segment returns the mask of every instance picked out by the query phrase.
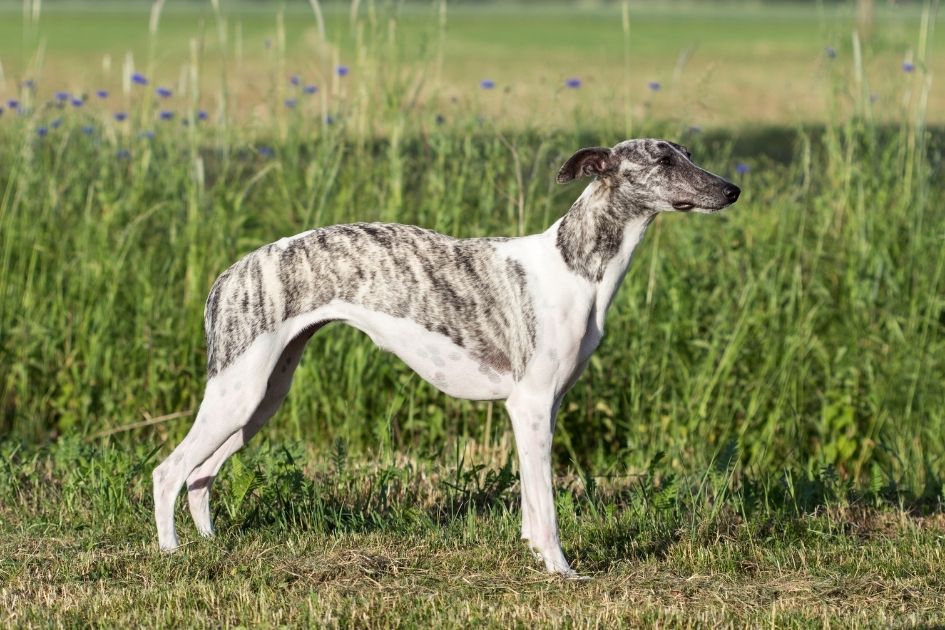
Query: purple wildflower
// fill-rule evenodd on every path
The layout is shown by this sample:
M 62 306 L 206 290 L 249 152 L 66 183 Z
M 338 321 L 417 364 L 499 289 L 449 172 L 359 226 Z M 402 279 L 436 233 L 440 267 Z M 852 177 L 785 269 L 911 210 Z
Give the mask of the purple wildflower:
M 155 133 L 151 130 L 146 130 L 138 134 L 140 138 L 146 139 L 149 140 L 153 140 L 155 136 Z
M 92 135 L 94 132 L 94 127 L 87 125 L 88 126 L 83 126 L 81 129 L 82 133 L 86 135 Z
M 349 69 L 348 67 L 343 65 L 339 65 L 336 69 L 338 76 L 343 77 L 347 76 L 349 73 Z
M 660 83 L 656 81 L 652 81 L 648 83 L 648 87 L 651 91 L 656 92 L 660 91 L 662 87 Z
M 160 119 L 166 121 L 171 121 L 174 117 L 174 112 L 167 110 L 162 110 L 159 114 Z
M 105 90 L 101 89 L 96 91 L 96 96 L 100 99 L 105 99 L 109 96 L 109 92 Z
M 154 91 L 159 97 L 164 98 L 168 98 L 172 96 L 172 92 L 170 89 L 163 87 L 159 87 Z
M 122 122 L 126 120 L 128 115 L 124 112 L 116 112 L 113 117 L 118 122 Z
M 902 65 L 902 70 L 907 73 L 911 73 L 915 70 L 915 66 L 914 63 L 910 62 L 904 62 Z
M 743 162 L 738 162 L 736 165 L 736 172 L 741 175 L 744 175 L 750 172 L 751 169 L 749 165 Z
M 37 135 L 42 138 L 42 137 L 46 137 L 48 135 L 48 131 L 47 127 L 43 126 L 37 128 Z
M 120 150 L 116 152 L 116 158 L 120 160 L 125 160 L 130 158 L 130 152 L 126 149 L 120 149 Z
M 204 110 L 199 110 L 197 113 L 197 119 L 201 121 L 206 121 L 208 118 L 208 113 Z
M 273 156 L 274 152 L 272 148 L 267 146 L 260 146 L 257 150 L 259 154 L 263 157 L 268 158 Z
M 131 77 L 132 82 L 139 85 L 148 85 L 149 81 L 145 76 L 139 73 L 133 73 Z
M 333 125 L 334 123 L 334 119 L 331 115 L 327 115 L 324 117 L 324 121 L 326 125 Z
M 303 87 L 303 93 L 310 95 L 314 94 L 318 91 L 318 87 L 315 85 L 307 85 Z
M 59 128 L 62 124 L 62 118 L 58 118 L 53 120 L 50 124 L 51 128 L 55 129 Z
M 480 88 L 489 90 L 495 88 L 495 82 L 490 79 L 485 79 L 480 82 Z
M 297 103 L 296 99 L 292 98 L 287 98 L 289 99 L 285 99 L 284 103 L 285 107 L 291 109 L 295 108 Z
M 58 101 L 62 102 L 67 100 L 70 98 L 70 94 L 68 92 L 62 91 L 58 91 L 60 92 L 56 92 L 55 97 Z
M 4 114 L 4 110 L 3 107 L 0 107 L 0 116 L 2 116 L 3 112 Z
M 24 88 L 29 89 L 31 90 L 35 88 L 35 81 L 32 79 L 26 79 L 22 84 Z
M 582 83 L 580 79 L 575 77 L 573 77 L 566 80 L 565 83 L 566 87 L 573 89 L 577 89 L 581 87 Z
M 85 101 L 81 98 L 76 97 L 78 98 L 73 98 L 71 101 L 72 106 L 78 108 L 83 106 Z
M 14 99 L 9 99 L 7 102 L 8 107 L 12 110 L 14 110 L 18 109 L 20 104 L 18 100 Z
M 293 86 L 297 86 L 299 85 L 301 80 L 300 79 L 299 75 L 292 75 L 289 80 L 290 82 Z

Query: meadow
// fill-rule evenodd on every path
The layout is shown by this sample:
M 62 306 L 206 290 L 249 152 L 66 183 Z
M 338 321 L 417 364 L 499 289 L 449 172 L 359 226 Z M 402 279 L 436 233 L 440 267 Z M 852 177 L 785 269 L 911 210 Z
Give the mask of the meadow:
M 857 36 L 854 11 L 846 5 L 618 4 L 587 8 L 372 4 L 324 6 L 324 37 L 309 5 L 169 4 L 160 15 L 138 6 L 0 5 L 0 463 L 0 619 L 6 625 L 526 625 L 888 625 L 943 623 L 945 518 L 945 230 L 943 170 L 945 91 L 932 78 L 945 64 L 933 6 L 878 7 L 872 33 Z M 659 135 L 687 144 L 698 163 L 737 182 L 744 192 L 737 205 L 716 217 L 663 215 L 651 227 L 612 309 L 604 343 L 563 405 L 554 442 L 564 552 L 591 581 L 571 583 L 543 575 L 518 540 L 517 474 L 508 422 L 501 404 L 460 402 L 439 393 L 356 331 L 334 324 L 312 338 L 286 404 L 254 442 L 228 464 L 214 490 L 218 539 L 199 540 L 182 508 L 177 514 L 185 549 L 171 558 L 158 554 L 151 519 L 150 470 L 186 432 L 204 386 L 203 303 L 216 274 L 254 247 L 319 225 L 372 220 L 418 224 L 458 236 L 515 235 L 542 231 L 568 209 L 581 185 L 557 186 L 553 174 L 575 148 Z

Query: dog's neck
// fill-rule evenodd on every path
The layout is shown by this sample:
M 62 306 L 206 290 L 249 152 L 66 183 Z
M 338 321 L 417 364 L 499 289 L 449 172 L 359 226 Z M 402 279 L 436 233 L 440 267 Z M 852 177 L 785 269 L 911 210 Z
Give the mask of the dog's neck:
M 570 271 L 596 285 L 594 302 L 591 307 L 589 324 L 596 329 L 597 338 L 603 334 L 606 313 L 627 272 L 634 252 L 655 213 L 639 207 L 595 180 L 584 191 L 561 220 L 556 224 L 557 232 L 555 236 L 556 247 Z
M 557 225 L 556 246 L 565 263 L 572 272 L 594 283 L 608 285 L 613 283 L 615 274 L 618 286 L 629 265 L 633 251 L 655 214 L 647 209 L 638 207 L 630 200 L 622 196 L 599 180 L 594 180 L 586 188 Z

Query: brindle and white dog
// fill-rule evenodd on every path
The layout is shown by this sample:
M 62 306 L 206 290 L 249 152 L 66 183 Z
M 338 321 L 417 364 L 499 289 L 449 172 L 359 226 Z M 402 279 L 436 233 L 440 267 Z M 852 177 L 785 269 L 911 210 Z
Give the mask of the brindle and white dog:
M 209 381 L 196 420 L 183 441 L 153 473 L 155 512 L 160 549 L 172 550 L 179 545 L 174 523 L 175 498 L 186 481 L 190 510 L 199 533 L 212 535 L 209 487 L 226 459 L 244 445 L 267 421 L 285 398 L 307 340 L 326 323 L 339 320 L 367 333 L 378 346 L 396 354 L 428 382 L 449 395 L 474 400 L 506 400 L 518 451 L 521 482 L 522 534 L 550 572 L 574 576 L 559 546 L 550 458 L 555 417 L 563 396 L 579 377 L 603 335 L 606 312 L 628 268 L 635 249 L 656 213 L 667 210 L 713 212 L 735 203 L 741 191 L 735 185 L 694 165 L 686 148 L 672 142 L 646 139 L 625 141 L 612 148 L 583 148 L 567 160 L 556 177 L 560 184 L 585 176 L 595 177 L 565 215 L 543 233 L 524 237 L 457 239 L 417 227 L 393 224 L 352 224 L 319 228 L 261 247 L 222 273 L 210 291 L 205 313 Z

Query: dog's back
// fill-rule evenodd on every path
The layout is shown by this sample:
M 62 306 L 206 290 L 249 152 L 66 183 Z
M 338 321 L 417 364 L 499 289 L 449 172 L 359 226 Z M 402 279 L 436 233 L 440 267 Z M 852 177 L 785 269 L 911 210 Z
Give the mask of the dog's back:
M 210 291 L 205 312 L 209 373 L 211 377 L 235 360 L 260 334 L 274 331 L 284 320 L 314 312 L 335 300 L 394 317 L 409 319 L 429 331 L 443 335 L 491 370 L 519 377 L 535 347 L 535 316 L 523 269 L 517 261 L 499 256 L 494 245 L 497 239 L 455 239 L 430 230 L 398 224 L 362 223 L 320 228 L 264 246 L 241 259 L 219 277 Z

